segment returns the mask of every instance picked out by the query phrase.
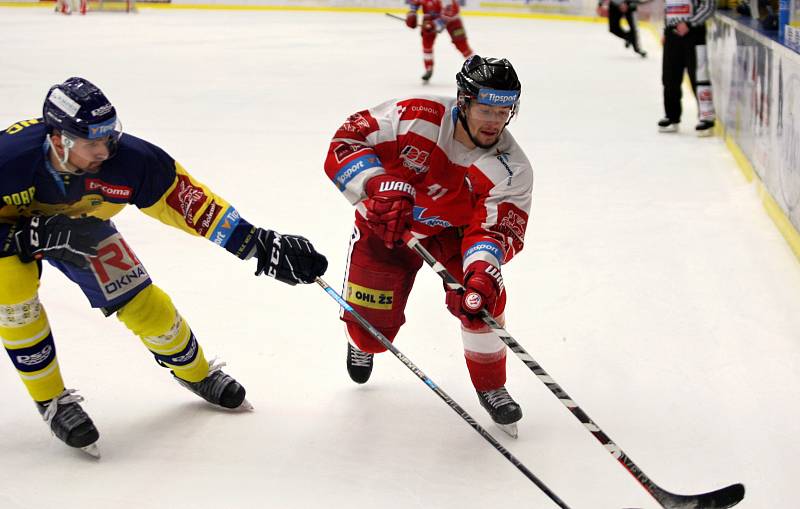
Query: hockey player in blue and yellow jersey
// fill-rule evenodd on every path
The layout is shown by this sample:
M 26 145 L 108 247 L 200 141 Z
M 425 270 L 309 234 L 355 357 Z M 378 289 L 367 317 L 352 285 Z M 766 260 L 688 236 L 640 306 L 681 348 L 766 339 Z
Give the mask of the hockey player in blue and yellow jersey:
M 78 403 L 83 399 L 65 386 L 60 373 L 53 336 L 45 311 L 37 295 L 43 260 L 48 261 L 82 289 L 92 307 L 101 309 L 106 316 L 113 314 L 144 342 L 159 364 L 170 369 L 177 381 L 209 402 L 227 408 L 249 408 L 243 387 L 220 369 L 221 364 L 208 363 L 190 327 L 162 290 L 153 284 L 146 269 L 109 219 L 130 203 L 160 221 L 193 235 L 204 237 L 242 259 L 257 258 L 256 276 L 264 273 L 290 285 L 311 283 L 326 271 L 328 261 L 304 238 L 259 228 L 246 221 L 233 206 L 196 180 L 177 162 L 157 146 L 123 132 L 114 107 L 99 89 L 83 78 L 71 78 L 49 89 L 41 118 L 18 122 L 0 134 L 0 339 L 29 392 L 55 435 L 67 444 L 97 456 L 98 431 Z

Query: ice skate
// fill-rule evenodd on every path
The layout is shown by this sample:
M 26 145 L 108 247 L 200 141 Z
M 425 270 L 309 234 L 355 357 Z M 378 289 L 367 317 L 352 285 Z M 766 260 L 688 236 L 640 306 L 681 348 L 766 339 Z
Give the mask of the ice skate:
M 639 43 L 638 33 L 634 34 L 629 41 L 631 46 L 632 44 L 633 51 L 639 55 L 643 58 L 647 57 L 647 52 L 641 49 L 640 42 Z M 626 48 L 628 47 L 626 44 Z
M 373 365 L 374 354 L 364 352 L 353 346 L 348 341 L 347 360 L 347 370 L 350 377 L 353 381 L 359 384 L 366 383 L 369 379 L 372 371 Z
M 695 131 L 699 137 L 705 137 L 713 135 L 713 129 L 715 125 L 715 120 L 701 120 L 695 127 Z
M 428 83 L 432 76 L 432 69 L 430 69 L 425 71 L 421 78 L 423 82 L 424 83 Z
M 253 406 L 245 399 L 246 389 L 232 377 L 220 369 L 227 364 L 223 362 L 218 363 L 213 358 L 209 364 L 209 371 L 207 377 L 198 382 L 189 382 L 177 377 L 173 371 L 172 373 L 176 380 L 187 389 L 213 404 L 227 409 L 246 410 L 252 410 Z
M 678 131 L 679 122 L 674 122 L 667 118 L 662 118 L 658 123 L 658 128 L 659 132 L 666 133 L 673 133 Z
M 501 387 L 497 389 L 486 391 L 477 391 L 478 396 L 481 404 L 488 412 L 495 423 L 499 428 L 513 438 L 518 438 L 517 422 L 522 418 L 522 412 L 521 408 L 508 393 L 505 387 Z
M 85 398 L 75 394 L 76 389 L 65 389 L 60 395 L 46 402 L 36 402 L 37 409 L 49 426 L 53 434 L 68 446 L 80 449 L 92 457 L 99 458 L 100 454 L 96 444 L 99 434 L 92 421 L 79 404 Z

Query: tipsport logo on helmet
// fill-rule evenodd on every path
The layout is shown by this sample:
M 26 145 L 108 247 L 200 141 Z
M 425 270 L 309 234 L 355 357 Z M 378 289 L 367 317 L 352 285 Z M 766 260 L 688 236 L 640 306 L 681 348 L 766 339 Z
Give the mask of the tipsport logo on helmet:
M 513 106 L 517 101 L 520 93 L 516 91 L 505 91 L 490 89 L 479 89 L 477 100 L 478 103 L 493 106 Z
M 106 121 L 96 124 L 90 124 L 88 127 L 88 139 L 93 139 L 100 138 L 111 135 L 114 132 L 117 121 L 116 116 Z

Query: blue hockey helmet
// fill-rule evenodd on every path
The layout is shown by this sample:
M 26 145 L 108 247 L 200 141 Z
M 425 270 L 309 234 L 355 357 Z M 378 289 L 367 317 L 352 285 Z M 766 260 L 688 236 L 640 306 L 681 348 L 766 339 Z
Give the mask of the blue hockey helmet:
M 62 83 L 52 86 L 47 93 L 43 107 L 43 116 L 49 132 L 57 130 L 72 136 L 85 139 L 95 139 L 109 136 L 115 141 L 119 138 L 121 131 L 115 108 L 101 90 L 86 79 L 78 77 L 71 77 Z
M 466 60 L 456 76 L 458 91 L 459 107 L 462 108 L 471 101 L 492 106 L 508 106 L 512 108 L 512 117 L 518 108 L 521 89 L 521 84 L 513 67 L 507 59 L 485 58 L 478 55 L 474 55 Z

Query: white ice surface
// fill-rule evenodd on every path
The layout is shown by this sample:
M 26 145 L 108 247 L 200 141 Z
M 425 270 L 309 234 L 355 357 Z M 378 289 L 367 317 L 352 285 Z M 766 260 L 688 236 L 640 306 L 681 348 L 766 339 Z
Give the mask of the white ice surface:
M 661 116 L 660 49 L 651 33 L 642 33 L 647 60 L 634 55 L 601 24 L 466 17 L 471 44 L 481 55 L 510 57 L 524 82 L 522 113 L 510 127 L 536 167 L 534 202 L 525 251 L 503 270 L 509 291 L 508 330 L 579 404 L 662 488 L 692 494 L 743 481 L 749 490 L 742 509 L 794 509 L 797 505 L 800 398 L 800 267 L 720 140 L 693 137 L 695 108 L 687 97 L 682 133 L 661 136 L 654 125 Z M 364 387 L 353 384 L 344 372 L 345 343 L 335 304 L 317 285 L 295 288 L 252 275 L 253 269 L 207 241 L 183 235 L 128 208 L 115 221 L 158 285 L 166 290 L 192 326 L 209 356 L 220 355 L 247 389 L 254 413 L 231 414 L 211 408 L 174 383 L 119 321 L 90 310 L 80 290 L 47 265 L 40 293 L 49 313 L 67 386 L 79 388 L 101 433 L 102 460 L 94 461 L 51 438 L 9 362 L 0 362 L 0 509 L 82 508 L 548 508 L 556 506 L 389 353 L 378 357 L 372 379 Z M 119 110 L 126 131 L 157 143 L 256 224 L 309 237 L 331 262 L 326 281 L 340 288 L 353 211 L 321 171 L 329 138 L 347 115 L 392 97 L 424 93 L 452 95 L 460 57 L 445 37 L 437 41 L 435 74 L 429 87 L 419 84 L 422 68 L 418 34 L 380 14 L 171 11 L 144 10 L 138 15 L 55 16 L 49 9 L 0 9 L 0 125 L 38 116 L 46 88 L 75 74 L 100 84 Z M 494 429 L 478 403 L 466 374 L 456 321 L 446 313 L 438 278 L 425 266 L 419 275 L 396 345 L 574 509 L 657 508 L 656 503 L 513 355 L 508 358 L 509 389 L 526 411 L 516 442 Z

